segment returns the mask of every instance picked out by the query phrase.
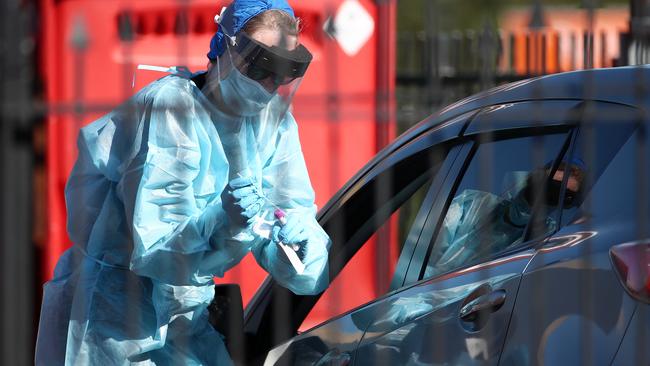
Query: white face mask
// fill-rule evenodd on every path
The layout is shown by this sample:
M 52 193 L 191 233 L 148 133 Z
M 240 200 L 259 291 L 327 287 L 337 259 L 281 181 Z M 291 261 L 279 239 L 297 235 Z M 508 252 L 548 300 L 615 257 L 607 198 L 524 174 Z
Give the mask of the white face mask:
M 259 83 L 245 76 L 234 66 L 227 77 L 220 81 L 219 86 L 223 102 L 234 112 L 242 116 L 252 116 L 260 112 L 270 101 L 274 94 L 268 91 Z

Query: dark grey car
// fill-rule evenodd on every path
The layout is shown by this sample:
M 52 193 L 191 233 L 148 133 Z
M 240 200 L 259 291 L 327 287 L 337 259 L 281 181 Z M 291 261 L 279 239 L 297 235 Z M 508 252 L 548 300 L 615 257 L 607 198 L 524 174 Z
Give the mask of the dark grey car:
M 333 240 L 329 269 L 332 278 L 356 263 L 353 259 L 372 236 L 399 241 L 397 260 L 383 271 L 391 276 L 377 298 L 299 334 L 298 329 L 320 298 L 295 295 L 268 279 L 244 313 L 244 357 L 248 364 L 386 365 L 525 364 L 650 364 L 649 270 L 650 260 L 650 208 L 649 95 L 640 89 L 650 86 L 650 67 L 575 72 L 538 78 L 502 86 L 454 104 L 409 130 L 364 167 L 320 212 L 320 221 Z M 527 212 L 513 219 L 514 202 L 522 197 L 526 192 Z M 569 166 L 579 173 L 579 190 L 573 188 Z M 336 282 L 326 292 L 339 291 L 338 296 L 347 295 Z M 543 179 L 531 180 L 535 174 Z

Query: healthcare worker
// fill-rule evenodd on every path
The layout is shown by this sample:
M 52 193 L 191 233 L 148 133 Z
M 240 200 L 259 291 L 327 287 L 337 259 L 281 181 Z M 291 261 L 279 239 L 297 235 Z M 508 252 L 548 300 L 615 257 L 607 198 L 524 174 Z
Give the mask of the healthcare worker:
M 214 294 L 213 276 L 221 276 L 250 252 L 274 280 L 298 294 L 317 294 L 327 287 L 329 238 L 315 220 L 314 196 L 299 143 L 297 124 L 287 108 L 312 56 L 298 41 L 298 23 L 285 0 L 235 0 L 218 18 L 219 28 L 211 43 L 209 72 L 193 75 L 169 75 L 145 87 L 126 103 L 81 130 L 78 142 L 79 155 L 66 188 L 68 231 L 74 245 L 61 256 L 52 281 L 45 285 L 36 352 L 36 363 L 51 365 L 112 365 L 116 364 L 225 365 L 232 363 L 220 334 L 209 325 L 207 308 Z M 280 251 L 278 241 L 296 247 L 305 269 L 299 273 Z M 267 235 L 255 228 L 276 209 L 284 210 L 285 220 L 273 224 Z

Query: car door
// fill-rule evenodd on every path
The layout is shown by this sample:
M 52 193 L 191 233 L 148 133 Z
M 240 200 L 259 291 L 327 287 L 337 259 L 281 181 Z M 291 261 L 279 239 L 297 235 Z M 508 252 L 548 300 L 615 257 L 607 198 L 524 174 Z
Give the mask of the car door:
M 371 304 L 349 315 L 356 324 L 368 323 L 356 353 L 356 364 L 400 365 L 405 364 L 429 365 L 446 364 L 497 364 L 501 353 L 522 274 L 534 254 L 534 248 L 555 230 L 555 225 L 533 237 L 527 238 L 535 212 L 542 212 L 557 224 L 559 210 L 543 210 L 534 204 L 526 222 L 521 222 L 506 240 L 499 237 L 504 231 L 500 226 L 501 209 L 495 209 L 522 192 L 527 176 L 540 169 L 550 175 L 551 169 L 567 152 L 572 137 L 571 115 L 577 103 L 568 101 L 567 102 L 519 103 L 490 107 L 480 113 L 465 131 L 465 146 L 470 152 L 459 174 L 447 177 L 441 193 L 434 203 L 419 239 L 401 288 Z M 475 234 L 450 238 L 449 231 L 460 232 L 457 226 L 470 225 L 467 231 Z M 542 118 L 530 121 L 537 107 Z M 447 258 L 459 258 L 441 262 L 447 253 Z M 470 210 L 463 210 L 462 205 L 469 205 Z M 539 193 L 544 192 L 544 187 L 538 187 Z
M 501 361 L 502 365 L 557 364 L 577 364 L 606 365 L 611 364 L 634 311 L 634 302 L 625 292 L 612 271 L 609 250 L 612 246 L 641 239 L 639 229 L 648 223 L 640 221 L 639 201 L 644 202 L 645 191 L 639 191 L 639 163 L 644 152 L 634 145 L 643 133 L 638 128 L 641 115 L 639 111 L 623 105 L 592 102 L 582 106 L 584 113 L 569 160 L 579 164 L 585 175 L 580 194 L 575 200 L 564 201 L 564 208 L 561 213 L 561 228 L 538 250 L 524 273 Z
M 434 199 L 461 152 L 455 140 L 474 111 L 435 125 L 429 130 L 407 141 L 400 141 L 400 148 L 388 147 L 389 153 L 372 162 L 321 211 L 319 221 L 332 239 L 329 264 L 331 284 L 324 294 L 317 296 L 297 296 L 267 280 L 247 309 L 246 324 L 248 365 L 262 362 L 271 346 L 290 340 L 269 353 L 265 364 L 312 364 L 326 360 L 348 362 L 353 360 L 356 347 L 363 334 L 365 324 L 358 323 L 350 317 L 350 310 L 375 299 L 388 291 L 391 278 L 403 278 L 418 237 Z

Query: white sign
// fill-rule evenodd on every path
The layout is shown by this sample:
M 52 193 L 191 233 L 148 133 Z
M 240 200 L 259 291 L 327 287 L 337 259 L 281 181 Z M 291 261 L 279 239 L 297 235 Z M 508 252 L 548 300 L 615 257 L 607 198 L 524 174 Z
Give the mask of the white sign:
M 365 8 L 356 0 L 345 0 L 338 9 L 334 21 L 334 33 L 333 35 L 345 53 L 349 56 L 355 56 L 370 38 L 374 31 L 374 20 Z

